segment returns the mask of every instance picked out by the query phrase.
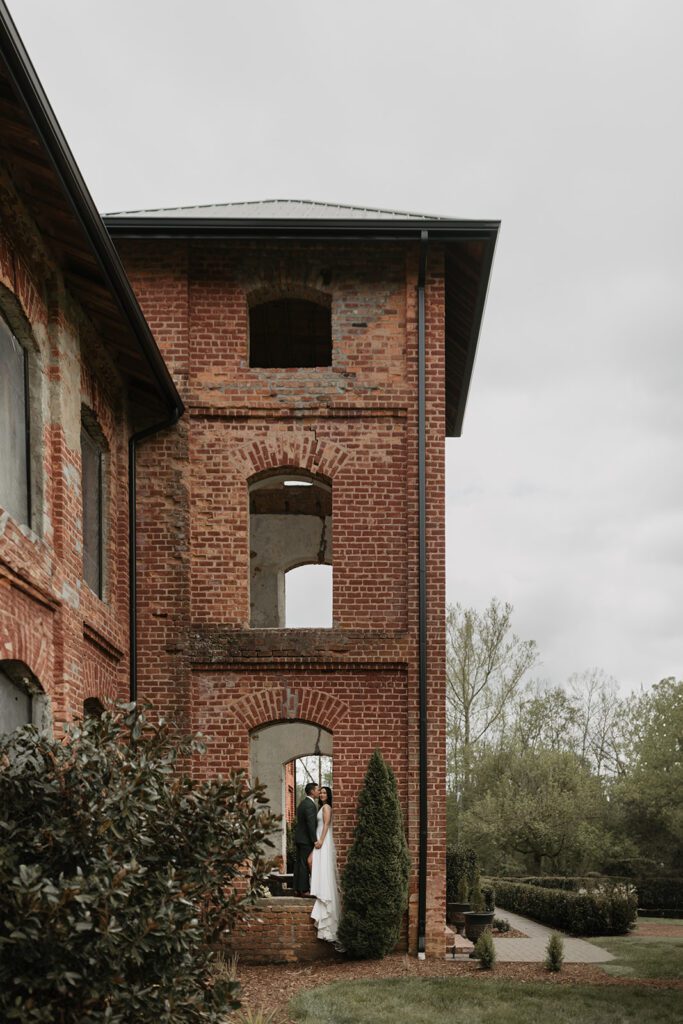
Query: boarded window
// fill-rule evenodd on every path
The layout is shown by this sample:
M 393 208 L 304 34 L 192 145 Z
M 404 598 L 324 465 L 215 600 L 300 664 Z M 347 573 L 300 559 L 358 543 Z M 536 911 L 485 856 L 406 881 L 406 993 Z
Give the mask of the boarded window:
M 5 321 L 0 317 L 0 504 L 16 521 L 30 525 L 29 448 L 29 424 L 27 394 L 27 353 L 14 336 Z
M 329 306 L 302 299 L 279 299 L 252 306 L 250 310 L 250 366 L 262 368 L 284 368 L 330 366 L 332 361 L 331 310 Z
M 85 581 L 98 597 L 102 597 L 103 591 L 103 470 L 104 454 L 103 447 L 92 435 L 86 426 L 82 426 L 81 435 L 83 518 L 83 573 Z

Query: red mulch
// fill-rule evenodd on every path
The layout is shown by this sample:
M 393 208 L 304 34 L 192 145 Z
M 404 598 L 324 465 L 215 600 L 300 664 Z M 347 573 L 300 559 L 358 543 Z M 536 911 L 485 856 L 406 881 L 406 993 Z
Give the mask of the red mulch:
M 492 934 L 495 939 L 515 938 L 528 938 L 527 934 L 511 927 L 508 931 L 502 932 L 497 929 L 492 929 Z
M 520 983 L 541 982 L 550 984 L 635 985 L 656 988 L 671 988 L 683 990 L 683 981 L 663 979 L 636 979 L 610 976 L 595 965 L 567 964 L 557 973 L 548 973 L 542 964 L 505 963 L 498 965 L 491 971 L 482 970 L 475 961 L 450 961 L 435 959 L 420 961 L 407 955 L 395 954 L 378 961 L 344 961 L 311 964 L 254 966 L 239 964 L 238 972 L 242 987 L 243 1004 L 255 1008 L 262 1007 L 278 1011 L 278 1021 L 289 1024 L 290 1019 L 286 1014 L 286 1006 L 298 992 L 335 982 L 368 979 L 430 977 L 470 977 L 484 982 L 491 979 L 508 980 Z
M 683 938 L 683 920 L 680 924 L 660 923 L 653 921 L 644 922 L 639 920 L 634 930 L 630 934 L 636 937 Z

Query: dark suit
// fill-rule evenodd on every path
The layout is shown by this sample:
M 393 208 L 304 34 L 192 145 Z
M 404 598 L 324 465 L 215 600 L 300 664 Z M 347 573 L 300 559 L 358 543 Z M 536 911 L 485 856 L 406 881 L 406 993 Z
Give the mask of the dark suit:
M 316 841 L 317 817 L 317 807 L 313 799 L 307 796 L 302 801 L 297 809 L 294 836 L 296 847 L 296 857 L 294 871 L 293 887 L 295 892 L 308 893 L 310 888 L 310 876 L 307 862 Z

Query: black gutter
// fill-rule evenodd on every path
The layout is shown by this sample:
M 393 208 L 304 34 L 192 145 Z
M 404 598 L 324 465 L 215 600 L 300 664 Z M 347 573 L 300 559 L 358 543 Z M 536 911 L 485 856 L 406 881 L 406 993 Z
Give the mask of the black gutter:
M 137 703 L 137 546 L 136 497 L 136 453 L 139 442 L 177 423 L 183 411 L 182 405 L 177 405 L 167 419 L 135 433 L 129 438 L 128 483 L 129 546 L 129 698 L 131 703 Z
M 126 216 L 104 216 L 104 223 L 112 237 L 166 239 L 170 238 L 293 239 L 307 239 L 323 241 L 348 240 L 373 240 L 402 241 L 419 240 L 426 229 L 433 240 L 448 241 L 481 240 L 495 239 L 499 221 L 407 220 L 373 220 L 341 219 L 329 220 L 299 219 L 197 218 Z
M 419 569 L 419 821 L 418 900 L 418 958 L 424 958 L 426 954 L 426 909 L 428 816 L 427 795 L 427 575 L 426 552 L 426 343 L 425 320 L 425 290 L 427 255 L 429 232 L 422 229 L 420 240 L 418 283 L 418 499 Z
M 92 199 L 5 3 L 0 0 L 0 51 L 4 58 L 10 78 L 43 145 L 47 158 L 59 180 L 65 197 L 73 212 L 99 265 L 105 281 L 142 350 L 162 395 L 171 409 L 184 407 L 172 378 L 138 304 L 115 248 Z

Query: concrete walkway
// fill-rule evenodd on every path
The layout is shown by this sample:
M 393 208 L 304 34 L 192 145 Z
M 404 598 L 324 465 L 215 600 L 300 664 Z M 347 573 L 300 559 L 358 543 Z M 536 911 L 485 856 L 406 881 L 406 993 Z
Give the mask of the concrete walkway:
M 534 963 L 543 962 L 546 957 L 546 948 L 549 936 L 556 930 L 496 906 L 496 916 L 506 918 L 514 929 L 524 933 L 528 938 L 493 938 L 498 962 L 515 962 Z M 566 963 L 603 963 L 614 959 L 614 955 L 602 948 L 580 938 L 574 938 L 559 932 L 564 940 L 564 958 Z M 455 959 L 467 959 L 475 946 L 467 939 L 458 935 L 455 939 Z
M 506 918 L 513 928 L 526 934 L 529 938 L 496 938 L 494 941 L 498 962 L 544 962 L 548 939 L 554 930 L 536 922 L 500 908 L 496 906 L 496 916 Z M 563 935 L 565 963 L 602 963 L 615 959 L 610 952 L 582 939 Z

